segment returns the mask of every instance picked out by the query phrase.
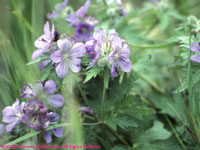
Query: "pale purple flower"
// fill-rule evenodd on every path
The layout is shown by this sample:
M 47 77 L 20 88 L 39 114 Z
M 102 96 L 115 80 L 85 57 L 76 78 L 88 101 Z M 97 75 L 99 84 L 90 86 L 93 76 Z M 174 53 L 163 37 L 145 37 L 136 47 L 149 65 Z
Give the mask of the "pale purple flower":
M 76 15 L 77 17 L 81 17 L 82 18 L 86 15 L 87 11 L 90 6 L 90 0 L 87 0 L 83 6 L 77 10 Z
M 46 22 L 44 26 L 44 34 L 37 39 L 34 44 L 36 45 L 34 46 L 38 49 L 34 51 L 32 55 L 32 58 L 33 60 L 40 56 L 50 48 L 53 42 L 57 41 L 59 37 L 59 34 L 57 30 L 56 32 L 54 25 L 52 25 L 52 30 L 50 30 L 49 22 Z
M 24 103 L 25 105 L 24 101 L 20 106 L 18 98 L 12 106 L 8 106 L 4 108 L 2 112 L 3 114 L 3 119 L 2 121 L 9 124 L 6 126 L 6 130 L 7 132 L 11 132 L 15 126 L 21 122 L 23 117 L 23 111 L 22 111 L 24 107 Z
M 58 50 L 51 54 L 51 56 L 50 56 L 53 62 L 58 64 L 56 67 L 56 72 L 58 76 L 58 77 L 63 78 L 67 75 L 68 71 L 68 67 L 69 68 L 73 71 L 71 72 L 79 72 L 81 68 L 80 63 L 81 63 L 81 59 L 79 58 L 83 57 L 83 56 L 85 52 L 85 45 L 82 43 L 77 43 L 73 44 L 72 42 L 67 39 L 62 39 L 57 42 L 57 44 L 60 50 Z
M 88 15 L 86 14 L 88 9 L 90 5 L 90 0 L 87 0 L 83 6 L 77 10 L 76 14 L 74 14 L 72 13 L 67 16 L 66 20 L 69 22 L 70 22 L 70 27 L 78 25 L 81 21 L 81 19 L 86 17 Z
M 63 11 L 66 7 L 68 3 L 69 0 L 64 0 L 64 2 L 60 3 L 59 3 L 55 6 L 55 10 L 51 13 L 49 13 L 47 14 L 47 18 L 50 19 L 57 17 L 61 11 Z
M 113 39 L 112 43 L 113 51 L 109 54 L 108 61 L 110 63 L 112 63 L 111 74 L 114 79 L 118 74 L 119 72 L 119 66 L 122 70 L 122 71 L 126 72 L 130 72 L 131 70 L 131 62 L 129 58 L 130 54 L 130 50 L 127 44 L 122 44 L 122 42 L 120 38 L 117 37 Z
M 91 108 L 87 107 L 80 107 L 79 110 L 85 113 L 93 114 L 93 110 Z
M 52 130 L 51 130 L 54 135 L 54 136 L 58 137 L 62 137 L 63 135 L 63 127 L 60 127 L 56 128 Z M 43 136 L 45 140 L 47 143 L 51 143 L 52 139 L 51 133 L 48 131 L 47 131 L 43 133 Z
M 91 25 L 87 23 L 81 23 L 81 22 L 76 26 L 75 33 L 75 37 L 76 41 L 86 41 L 91 37 L 91 33 L 93 30 L 94 26 Z
M 108 65 L 108 63 L 112 64 L 111 71 L 112 77 L 116 77 L 119 72 L 119 67 L 125 72 L 130 72 L 131 70 L 131 61 L 129 60 L 130 52 L 129 48 L 124 39 L 119 38 L 118 33 L 114 30 L 110 30 L 108 36 L 105 31 L 106 30 L 99 28 L 101 29 L 96 30 L 93 35 L 93 40 L 86 42 L 86 52 L 89 56 L 90 59 L 92 59 L 92 62 L 90 62 L 90 67 L 94 66 L 97 62 L 97 65 L 101 67 L 104 66 Z
M 190 49 L 192 52 L 200 52 L 200 42 L 195 42 L 191 44 Z M 191 61 L 198 63 L 200 63 L 200 54 L 194 54 L 196 55 L 192 55 L 190 58 Z
M 24 88 L 20 91 L 24 93 L 21 96 L 21 97 L 26 98 L 39 98 L 41 100 L 47 100 L 47 101 L 51 106 L 56 107 L 62 107 L 63 103 L 64 103 L 64 99 L 61 94 L 55 94 L 56 90 L 56 85 L 55 81 L 51 80 L 49 80 L 45 82 L 44 87 L 42 83 L 37 83 L 34 85 L 29 85 L 24 87 Z
M 101 49 L 100 45 L 97 40 L 92 39 L 94 40 L 90 40 L 86 42 L 86 52 L 88 55 L 90 60 L 91 59 L 92 61 L 90 63 L 90 67 L 93 67 L 94 66 L 101 55 Z
M 52 124 L 56 124 L 59 120 L 59 116 L 57 113 L 53 112 L 50 111 L 42 102 L 37 99 L 32 99 L 25 103 L 23 110 L 24 115 L 23 120 L 23 121 L 27 126 L 36 130 L 42 130 L 48 127 Z M 63 134 L 63 128 L 61 127 L 57 128 L 56 128 L 52 130 L 51 130 L 54 135 L 58 137 L 61 137 Z M 43 136 L 47 143 L 50 143 L 51 141 L 51 136 L 49 131 L 47 131 L 43 133 Z

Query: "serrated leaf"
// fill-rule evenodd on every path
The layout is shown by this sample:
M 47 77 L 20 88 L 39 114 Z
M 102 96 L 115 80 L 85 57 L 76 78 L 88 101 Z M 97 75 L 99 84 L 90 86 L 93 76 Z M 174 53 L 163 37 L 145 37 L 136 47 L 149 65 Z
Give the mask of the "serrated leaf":
M 102 68 L 98 67 L 99 66 L 95 66 L 91 68 L 87 73 L 87 75 L 84 81 L 84 83 L 88 82 L 90 79 L 95 78 L 98 74 L 99 73 L 101 72 Z
M 135 120 L 131 119 L 131 117 L 125 116 L 111 116 L 105 120 L 105 123 L 115 130 L 117 129 L 117 125 L 118 126 L 122 128 L 131 127 L 138 127 L 137 122 L 136 124 Z
M 188 88 L 187 78 L 186 80 L 185 78 L 185 80 L 183 80 L 182 84 L 172 93 L 178 93 L 182 92 Z M 192 76 L 192 84 L 195 84 L 200 81 L 200 70 L 197 70 Z

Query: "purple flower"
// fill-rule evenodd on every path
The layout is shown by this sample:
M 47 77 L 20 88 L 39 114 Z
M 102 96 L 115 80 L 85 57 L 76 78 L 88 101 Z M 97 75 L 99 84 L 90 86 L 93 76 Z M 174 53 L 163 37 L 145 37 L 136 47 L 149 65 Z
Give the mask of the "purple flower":
M 47 116 L 48 114 L 48 108 L 41 102 L 37 99 L 35 98 L 36 99 L 32 99 L 25 103 L 23 110 L 24 116 L 22 121 L 29 127 L 34 129 L 37 130 L 43 129 L 48 127 L 50 123 L 50 121 L 49 121 Z
M 80 63 L 81 63 L 81 59 L 79 58 L 83 57 L 83 56 L 85 52 L 85 45 L 82 43 L 77 43 L 73 44 L 72 42 L 67 39 L 62 39 L 57 42 L 57 44 L 60 50 L 58 50 L 51 54 L 51 56 L 50 56 L 53 62 L 58 64 L 56 67 L 56 72 L 58 76 L 58 77 L 63 78 L 67 75 L 68 71 L 69 66 L 72 71 L 73 72 L 79 72 L 81 68 Z
M 36 130 L 42 130 L 48 127 L 50 126 L 48 125 L 55 124 L 59 119 L 59 115 L 54 112 L 52 112 L 41 102 L 37 99 L 32 99 L 25 103 L 23 110 L 24 116 L 23 121 L 27 126 Z M 63 128 L 61 127 L 57 128 L 56 128 L 52 130 L 51 130 L 54 135 L 58 137 L 61 137 L 63 134 Z M 43 133 L 43 136 L 47 143 L 50 143 L 52 138 L 49 131 L 47 131 Z
M 52 44 L 52 42 L 56 42 L 54 41 L 58 40 L 59 35 L 58 31 L 55 30 L 54 25 L 52 25 L 52 30 L 50 30 L 49 22 L 46 22 L 45 26 L 44 24 L 44 34 L 38 38 L 35 42 L 35 47 L 38 49 L 34 51 L 32 55 L 32 58 L 33 60 L 40 56 L 50 48 Z
M 22 111 L 24 107 L 24 103 L 25 105 L 24 101 L 21 105 L 19 105 L 19 101 L 18 98 L 12 106 L 8 106 L 4 108 L 2 112 L 3 114 L 3 119 L 2 121 L 9 124 L 6 126 L 6 130 L 7 132 L 11 132 L 14 127 L 22 121 L 23 115 L 23 111 Z
M 122 42 L 120 38 L 117 37 L 113 39 L 112 43 L 113 51 L 109 54 L 108 61 L 110 63 L 112 63 L 111 74 L 114 79 L 117 75 L 119 71 L 119 65 L 121 69 L 125 72 L 130 72 L 131 70 L 131 61 L 129 59 L 130 54 L 130 50 L 127 44 L 122 44 Z
M 50 19 L 57 17 L 61 11 L 63 11 L 66 7 L 68 3 L 69 0 L 64 0 L 64 2 L 60 3 L 59 3 L 55 6 L 55 10 L 51 13 L 49 13 L 47 14 L 47 18 Z
M 76 26 L 75 33 L 75 37 L 76 41 L 86 41 L 91 37 L 91 33 L 93 30 L 94 26 L 91 25 L 87 23 L 81 23 L 81 22 Z
M 195 42 L 191 44 L 190 49 L 192 52 L 200 52 L 200 42 Z M 200 63 L 200 54 L 195 54 L 197 55 L 192 55 L 190 58 L 191 61 L 198 63 Z
M 103 66 L 109 65 L 108 63 L 112 64 L 111 69 L 111 71 L 112 77 L 116 77 L 119 72 L 119 67 L 125 72 L 130 72 L 131 70 L 131 61 L 129 60 L 130 52 L 129 48 L 124 39 L 119 38 L 118 33 L 114 30 L 110 30 L 108 35 L 107 36 L 105 30 L 100 28 L 101 29 L 96 30 L 93 35 L 93 40 L 86 42 L 86 52 L 89 56 L 90 59 L 92 59 L 92 62 L 90 62 L 90 67 L 94 66 L 96 63 L 97 61 L 97 65 L 102 67 Z
M 59 107 L 63 107 L 62 106 L 64 102 L 64 99 L 61 94 L 54 94 L 56 91 L 56 85 L 55 81 L 51 80 L 49 80 L 45 82 L 44 87 L 42 83 L 37 83 L 34 85 L 33 86 L 29 85 L 24 87 L 24 88 L 20 91 L 24 93 L 21 96 L 21 97 L 26 98 L 38 98 L 42 100 L 47 100 L 50 105 L 57 108 Z
M 91 108 L 87 107 L 80 107 L 79 110 L 85 113 L 88 113 L 93 114 L 93 112 Z
M 76 15 L 78 17 L 84 18 L 83 17 L 85 16 L 87 11 L 90 6 L 90 0 L 87 0 L 83 6 L 77 10 Z
M 66 20 L 69 22 L 70 22 L 70 27 L 78 25 L 81 21 L 81 20 L 79 19 L 84 18 L 86 17 L 86 13 L 90 5 L 90 0 L 87 0 L 83 6 L 77 10 L 76 14 L 74 14 L 72 13 L 67 16 Z
M 57 137 L 62 137 L 63 135 L 63 127 L 59 127 L 57 128 L 56 128 L 52 130 L 51 130 L 53 134 Z M 47 143 L 51 143 L 52 139 L 51 133 L 48 131 L 47 131 L 43 133 L 43 136 L 45 140 Z

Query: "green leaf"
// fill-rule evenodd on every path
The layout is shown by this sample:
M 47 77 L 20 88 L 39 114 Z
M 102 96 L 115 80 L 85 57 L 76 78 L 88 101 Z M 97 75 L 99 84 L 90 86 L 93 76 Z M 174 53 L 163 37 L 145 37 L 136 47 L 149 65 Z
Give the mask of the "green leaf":
M 145 134 L 146 135 L 144 135 L 146 139 L 149 139 L 149 141 L 163 140 L 168 139 L 171 135 L 171 134 L 168 130 L 164 129 L 164 124 L 162 122 L 158 121 L 154 121 L 154 123 L 153 127 L 148 130 Z
M 184 79 L 182 83 L 173 93 L 179 93 L 184 91 L 188 88 L 188 84 L 187 79 Z M 200 81 L 200 70 L 197 70 L 192 76 L 192 84 L 195 84 Z
M 33 60 L 28 63 L 27 64 L 27 65 L 31 65 L 39 62 L 45 60 L 49 59 L 49 56 L 41 56 L 37 58 L 38 59 Z
M 106 117 L 105 123 L 115 130 L 117 129 L 117 125 L 118 126 L 124 129 L 124 128 L 129 127 L 138 127 L 137 123 L 130 117 L 124 115 L 121 115 L 117 116 L 111 116 L 107 118 Z
M 48 65 L 49 66 L 45 67 L 40 80 L 41 80 L 41 82 L 45 81 L 48 77 L 50 73 L 52 68 L 51 65 L 52 64 Z
M 88 82 L 90 79 L 95 78 L 98 74 L 99 73 L 102 71 L 102 68 L 101 68 L 96 65 L 92 67 L 87 73 L 86 80 L 85 78 L 84 83 Z

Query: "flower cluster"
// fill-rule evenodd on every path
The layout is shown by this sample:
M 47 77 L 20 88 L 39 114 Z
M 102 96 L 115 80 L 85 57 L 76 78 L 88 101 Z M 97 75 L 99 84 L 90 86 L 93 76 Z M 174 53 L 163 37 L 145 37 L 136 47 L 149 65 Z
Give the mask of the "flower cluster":
M 62 106 L 64 102 L 64 98 L 59 94 L 54 94 L 56 91 L 56 83 L 52 80 L 48 80 L 44 85 L 44 87 L 42 83 L 37 83 L 33 85 L 27 85 L 21 90 L 22 94 L 21 97 L 28 99 L 29 100 L 20 104 L 18 98 L 12 106 L 5 107 L 2 112 L 3 112 L 3 122 L 9 124 L 5 127 L 7 132 L 11 132 L 16 125 L 20 123 L 24 123 L 26 125 L 30 128 L 32 128 L 35 130 L 42 130 L 48 127 L 53 124 L 56 124 L 59 120 L 59 115 L 55 112 L 52 111 L 45 105 L 46 101 L 52 106 L 57 108 L 58 107 L 62 107 Z M 52 130 L 52 133 L 57 137 L 61 137 L 63 134 L 63 128 L 59 127 Z M 50 143 L 52 140 L 50 132 L 47 131 L 43 133 L 43 136 L 47 143 Z
M 83 6 L 78 9 L 76 13 L 70 13 L 67 17 L 66 21 L 70 22 L 70 26 L 76 27 L 75 32 L 75 38 L 64 34 L 61 34 L 56 30 L 53 24 L 51 29 L 49 22 L 46 22 L 44 26 L 44 33 L 36 40 L 34 44 L 36 48 L 32 55 L 32 63 L 40 62 L 39 67 L 41 74 L 48 67 L 50 67 L 50 74 L 53 73 L 58 76 L 61 82 L 64 77 L 66 77 L 69 71 L 76 73 L 80 72 L 81 68 L 82 57 L 86 58 L 89 62 L 87 64 L 89 69 L 95 66 L 110 68 L 112 77 L 115 78 L 119 73 L 120 69 L 125 72 L 131 72 L 130 50 L 128 45 L 124 39 L 120 38 L 115 30 L 110 30 L 108 36 L 103 28 L 98 29 L 92 34 L 94 27 L 97 23 L 97 20 L 87 14 L 87 11 L 90 5 L 90 0 L 87 0 Z M 26 126 L 35 130 L 42 130 L 43 136 L 48 144 L 52 141 L 51 133 L 57 137 L 61 137 L 63 134 L 63 128 L 61 127 L 53 129 L 51 132 L 44 130 L 53 124 L 58 124 L 60 116 L 54 111 L 56 110 L 49 109 L 50 107 L 57 108 L 61 108 L 64 103 L 64 99 L 57 88 L 56 82 L 47 76 L 43 81 L 41 78 L 41 81 L 34 84 L 26 84 L 23 89 L 22 88 L 20 97 L 27 100 L 27 101 L 20 103 L 18 99 L 10 106 L 3 108 L 3 118 L 2 122 L 7 123 L 6 128 L 5 126 L 7 132 L 12 132 L 15 126 L 21 123 L 25 124 Z M 58 4 L 55 8 L 56 10 L 49 14 L 49 18 L 59 16 L 61 11 L 63 11 L 67 5 L 68 1 L 66 0 L 62 3 Z M 77 110 L 91 114 L 94 112 L 88 107 L 81 107 Z M 0 124 L 0 136 L 4 130 L 4 125 Z
M 83 6 L 76 11 L 76 13 L 71 13 L 67 16 L 66 20 L 70 23 L 70 27 L 74 26 L 75 28 L 75 40 L 78 41 L 84 41 L 84 42 L 88 40 L 91 36 L 91 34 L 92 30 L 93 32 L 94 26 L 98 24 L 98 22 L 94 17 L 90 16 L 88 16 L 87 11 L 90 5 L 90 0 L 87 0 Z
M 93 67 L 97 62 L 97 65 L 101 67 L 107 65 L 109 68 L 109 64 L 111 64 L 111 74 L 114 79 L 118 74 L 119 72 L 119 67 L 125 72 L 130 72 L 131 70 L 131 62 L 129 58 L 130 54 L 130 50 L 128 45 L 125 41 L 125 40 L 120 38 L 115 30 L 110 30 L 108 35 L 107 36 L 105 30 L 101 29 L 99 29 L 93 33 L 93 39 L 87 42 L 86 45 L 86 51 L 92 61 L 90 62 L 90 66 Z

